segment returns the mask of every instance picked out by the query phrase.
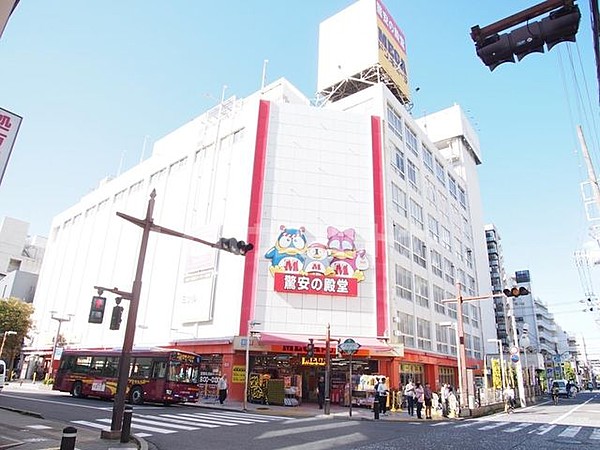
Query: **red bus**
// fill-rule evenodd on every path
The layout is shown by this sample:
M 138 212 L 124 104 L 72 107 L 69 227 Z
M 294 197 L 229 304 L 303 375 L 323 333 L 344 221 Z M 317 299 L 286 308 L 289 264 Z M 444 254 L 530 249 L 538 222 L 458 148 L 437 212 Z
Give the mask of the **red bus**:
M 153 348 L 151 349 L 133 349 L 130 358 L 129 376 L 126 397 L 129 402 L 137 405 L 146 402 L 158 402 L 166 404 L 197 401 L 199 393 L 200 356 L 193 353 L 171 349 Z M 54 379 L 53 390 L 68 392 L 75 397 L 83 398 L 89 396 L 104 398 L 112 398 L 116 395 L 121 350 L 97 350 L 71 349 L 62 351 L 60 363 Z

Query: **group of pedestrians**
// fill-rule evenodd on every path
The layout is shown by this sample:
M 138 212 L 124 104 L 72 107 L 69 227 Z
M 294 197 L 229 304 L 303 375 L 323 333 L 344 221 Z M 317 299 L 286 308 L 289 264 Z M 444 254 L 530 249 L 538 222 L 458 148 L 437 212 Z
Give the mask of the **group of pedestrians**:
M 407 411 L 410 416 L 414 416 L 416 411 L 416 415 L 418 419 L 423 419 L 423 410 L 425 415 L 425 419 L 432 419 L 432 410 L 434 399 L 437 394 L 433 392 L 429 383 L 426 382 L 423 386 L 420 382 L 413 383 L 410 379 L 401 391 L 406 402 Z

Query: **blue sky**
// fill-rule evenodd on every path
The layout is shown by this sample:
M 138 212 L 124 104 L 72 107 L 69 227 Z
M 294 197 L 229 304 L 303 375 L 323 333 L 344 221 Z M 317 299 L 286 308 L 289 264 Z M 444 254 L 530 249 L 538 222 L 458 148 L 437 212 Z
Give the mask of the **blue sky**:
M 285 76 L 309 97 L 316 91 L 318 24 L 354 1 L 350 0 L 315 0 L 293 1 L 269 0 L 177 1 L 142 0 L 91 2 L 64 0 L 57 2 L 24 1 L 19 4 L 0 41 L 0 105 L 25 117 L 0 190 L 0 216 L 10 216 L 31 222 L 31 234 L 48 235 L 51 219 L 97 186 L 101 179 L 139 163 L 146 135 L 151 143 L 214 105 L 227 84 L 227 95 L 245 96 L 260 88 L 263 60 L 268 59 L 267 82 Z M 409 77 L 413 95 L 415 117 L 460 103 L 479 132 L 483 156 L 480 175 L 485 221 L 495 223 L 500 230 L 508 271 L 530 269 L 536 294 L 550 305 L 563 327 L 575 333 L 586 333 L 588 348 L 600 354 L 600 330 L 578 302 L 585 295 L 572 254 L 589 238 L 578 184 L 586 178 L 575 127 L 581 123 L 595 161 L 598 155 L 598 91 L 590 27 L 589 2 L 579 1 L 583 16 L 576 44 L 563 43 L 544 54 L 531 54 L 519 63 L 500 65 L 493 73 L 478 60 L 469 33 L 472 25 L 486 25 L 540 2 L 532 1 L 475 2 L 468 0 L 425 0 L 417 2 L 387 0 L 386 6 L 406 35 Z

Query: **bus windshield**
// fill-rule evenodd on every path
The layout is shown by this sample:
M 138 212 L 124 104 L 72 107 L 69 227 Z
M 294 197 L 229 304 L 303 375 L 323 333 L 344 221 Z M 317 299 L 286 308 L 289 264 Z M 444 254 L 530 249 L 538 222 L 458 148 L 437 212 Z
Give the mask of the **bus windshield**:
M 199 373 L 197 364 L 188 363 L 180 361 L 170 361 L 169 365 L 168 380 L 174 382 L 183 383 L 198 384 L 198 379 Z

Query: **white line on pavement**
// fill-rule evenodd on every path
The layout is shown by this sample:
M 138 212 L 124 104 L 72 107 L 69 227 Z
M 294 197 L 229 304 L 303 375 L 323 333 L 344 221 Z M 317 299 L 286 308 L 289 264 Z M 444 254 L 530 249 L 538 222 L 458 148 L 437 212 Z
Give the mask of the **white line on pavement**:
M 256 438 L 259 439 L 263 439 L 276 437 L 285 436 L 293 434 L 297 434 L 313 432 L 326 430 L 334 428 L 337 429 L 343 427 L 357 426 L 359 422 L 340 422 L 342 423 L 335 422 L 321 425 L 311 426 L 307 427 L 266 432 Z
M 367 440 L 367 436 L 361 433 L 353 433 L 353 434 L 317 441 L 295 446 L 291 446 L 282 448 L 279 450 L 324 450 L 336 448 L 341 446 L 348 445 Z
M 488 430 L 511 424 L 511 422 L 497 422 L 495 423 L 481 427 L 479 430 Z
M 502 431 L 509 433 L 512 433 L 523 430 L 525 428 L 532 425 L 531 423 L 521 423 L 514 427 Z
M 568 427 L 562 432 L 557 436 L 562 437 L 566 437 L 571 438 L 577 435 L 577 433 L 581 430 L 581 426 L 571 426 L 569 427 Z
M 576 411 L 580 408 L 584 406 L 588 403 L 594 399 L 592 397 L 585 402 L 576 406 L 566 413 L 549 423 L 552 424 L 556 424 Z
M 529 434 L 535 433 L 538 435 L 543 435 L 547 433 L 557 426 L 555 425 L 542 425 L 537 428 L 529 432 Z
M 167 430 L 163 429 L 144 425 L 132 424 L 132 428 L 139 429 L 147 431 L 150 431 L 162 434 L 170 434 L 175 433 L 178 431 L 172 430 Z M 111 419 L 99 419 L 100 422 L 111 423 Z

